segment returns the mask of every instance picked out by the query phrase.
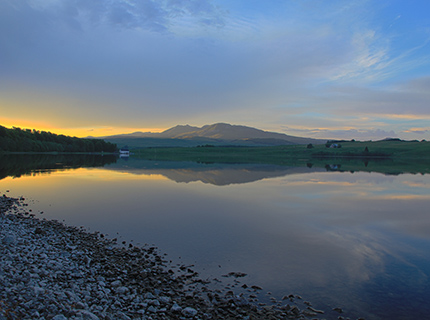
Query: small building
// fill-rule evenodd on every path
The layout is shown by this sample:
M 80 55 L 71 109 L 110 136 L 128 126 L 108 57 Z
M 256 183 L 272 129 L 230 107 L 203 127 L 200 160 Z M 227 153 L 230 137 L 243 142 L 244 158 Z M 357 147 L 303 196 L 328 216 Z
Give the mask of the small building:
M 119 151 L 121 157 L 128 157 L 130 155 L 130 151 L 128 146 L 123 146 L 125 147 L 122 147 Z

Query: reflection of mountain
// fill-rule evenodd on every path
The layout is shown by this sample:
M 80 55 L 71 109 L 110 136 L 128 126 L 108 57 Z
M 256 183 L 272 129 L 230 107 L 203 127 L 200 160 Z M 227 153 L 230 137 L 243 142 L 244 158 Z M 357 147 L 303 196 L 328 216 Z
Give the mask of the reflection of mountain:
M 176 182 L 185 182 L 200 181 L 202 182 L 220 186 L 224 185 L 246 183 L 260 180 L 268 178 L 280 177 L 288 174 L 309 172 L 317 170 L 306 168 L 284 167 L 269 168 L 269 165 L 263 168 L 259 167 L 247 168 L 239 168 L 210 169 L 206 170 L 192 170 L 188 169 L 161 171 L 159 173 Z
M 264 179 L 284 176 L 290 174 L 308 173 L 319 171 L 327 171 L 323 168 L 292 167 L 284 166 L 279 166 L 264 164 L 205 164 L 189 162 L 160 162 L 144 160 L 138 160 L 130 159 L 127 163 L 119 161 L 115 164 L 104 167 L 116 171 L 122 171 L 134 174 L 140 174 L 144 175 L 159 174 L 164 176 L 169 179 L 179 183 L 186 183 L 196 181 L 221 186 L 225 185 L 246 183 Z
M 83 154 L 69 155 L 36 154 L 26 155 L 0 155 L 0 180 L 8 176 L 17 177 L 24 175 L 36 173 L 48 173 L 60 170 L 68 170 L 83 167 L 102 167 L 106 169 L 140 175 L 149 175 L 158 174 L 176 182 L 186 183 L 196 181 L 220 186 L 224 185 L 245 183 L 292 174 L 332 171 L 353 173 L 361 171 L 368 172 L 376 172 L 387 175 L 396 175 L 406 173 L 418 173 L 425 174 L 429 173 L 428 165 L 424 166 L 414 162 L 397 164 L 392 161 L 379 161 L 367 162 L 345 159 L 329 164 L 325 162 L 309 163 L 303 164 L 298 168 L 296 163 L 289 165 L 256 164 L 246 163 L 204 163 L 180 161 L 163 161 L 145 160 L 133 157 L 122 159 L 112 155 L 95 155 Z

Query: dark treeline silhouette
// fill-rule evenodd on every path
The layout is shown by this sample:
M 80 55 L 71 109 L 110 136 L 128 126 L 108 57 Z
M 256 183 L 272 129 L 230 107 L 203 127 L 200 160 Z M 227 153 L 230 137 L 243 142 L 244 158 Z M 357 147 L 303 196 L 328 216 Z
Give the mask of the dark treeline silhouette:
M 48 173 L 59 170 L 67 170 L 85 167 L 101 167 L 105 165 L 115 163 L 117 159 L 116 155 L 85 154 L 60 155 L 44 154 L 4 154 L 0 156 L 0 180 L 9 176 L 14 177 L 19 177 L 22 175 L 26 175 L 40 173 Z
M 50 132 L 25 129 L 14 127 L 10 129 L 0 126 L 0 152 L 82 152 L 116 152 L 117 148 L 116 144 L 111 143 L 100 139 L 87 139 L 54 134 Z

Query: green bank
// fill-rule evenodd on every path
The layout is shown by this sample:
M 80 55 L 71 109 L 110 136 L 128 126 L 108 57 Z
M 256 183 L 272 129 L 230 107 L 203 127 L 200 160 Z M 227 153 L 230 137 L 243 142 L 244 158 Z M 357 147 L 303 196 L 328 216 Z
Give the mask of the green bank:
M 430 173 L 430 142 L 420 141 L 385 140 L 387 141 L 368 141 L 364 142 L 356 141 L 331 141 L 321 145 L 296 145 L 265 147 L 239 147 L 229 146 L 223 147 L 206 145 L 197 147 L 183 148 L 145 148 L 133 150 L 134 156 L 149 160 L 180 161 L 190 161 L 204 163 L 260 163 L 295 166 L 324 167 L 328 170 L 345 171 L 375 171 L 388 174 L 399 174 L 404 172 L 415 173 Z

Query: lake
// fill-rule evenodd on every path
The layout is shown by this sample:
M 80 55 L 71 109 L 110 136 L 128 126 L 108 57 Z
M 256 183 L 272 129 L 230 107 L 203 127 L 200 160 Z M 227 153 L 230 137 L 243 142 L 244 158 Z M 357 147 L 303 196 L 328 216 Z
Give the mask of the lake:
M 110 156 L 89 156 L 17 155 L 0 157 L 0 193 L 13 197 L 24 196 L 35 216 L 64 221 L 70 225 L 83 226 L 90 231 L 98 231 L 135 245 L 154 244 L 171 260 L 193 265 L 202 278 L 229 280 L 221 276 L 231 272 L 243 272 L 247 274 L 240 282 L 261 287 L 260 300 L 279 299 L 288 294 L 298 294 L 305 300 L 311 301 L 315 308 L 325 310 L 327 319 L 336 319 L 338 315 L 330 309 L 341 306 L 347 317 L 373 319 L 421 319 L 430 317 L 430 174 L 408 174 L 388 175 L 375 172 L 340 172 L 333 165 L 325 168 L 282 166 L 259 164 L 229 164 L 151 161 L 134 158 L 117 158 Z

